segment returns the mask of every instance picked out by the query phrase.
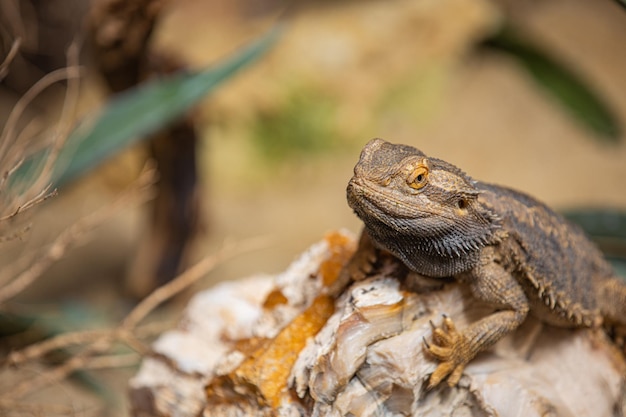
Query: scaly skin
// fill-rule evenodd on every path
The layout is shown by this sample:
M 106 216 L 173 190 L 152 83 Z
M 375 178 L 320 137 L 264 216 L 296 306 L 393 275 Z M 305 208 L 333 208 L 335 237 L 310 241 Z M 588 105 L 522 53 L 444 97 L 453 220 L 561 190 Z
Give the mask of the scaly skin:
M 430 277 L 453 277 L 469 286 L 474 297 L 493 305 L 496 312 L 458 331 L 451 319 L 445 317 L 442 327 L 434 328 L 432 342 L 425 347 L 440 363 L 430 378 L 429 387 L 437 386 L 444 378 L 451 387 L 457 384 L 467 363 L 479 353 L 519 326 L 529 313 L 552 325 L 568 327 L 597 327 L 603 324 L 626 328 L 626 285 L 617 278 L 600 252 L 577 227 L 572 225 L 545 205 L 526 195 L 510 189 L 475 181 L 453 165 L 427 156 L 413 147 L 389 143 L 375 138 L 364 147 L 347 190 L 348 203 L 364 223 L 363 237 L 349 270 L 368 271 L 370 266 L 357 266 L 364 258 L 371 264 L 373 257 L 360 251 L 386 250 L 401 260 L 410 269 Z

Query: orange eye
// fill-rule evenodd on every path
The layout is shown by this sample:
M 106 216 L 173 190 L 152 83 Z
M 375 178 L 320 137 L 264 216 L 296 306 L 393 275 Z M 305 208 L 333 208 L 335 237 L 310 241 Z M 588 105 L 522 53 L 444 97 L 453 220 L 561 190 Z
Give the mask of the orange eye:
M 422 188 L 426 183 L 428 175 L 428 167 L 421 165 L 416 168 L 409 176 L 407 179 L 407 183 L 411 188 L 418 189 Z

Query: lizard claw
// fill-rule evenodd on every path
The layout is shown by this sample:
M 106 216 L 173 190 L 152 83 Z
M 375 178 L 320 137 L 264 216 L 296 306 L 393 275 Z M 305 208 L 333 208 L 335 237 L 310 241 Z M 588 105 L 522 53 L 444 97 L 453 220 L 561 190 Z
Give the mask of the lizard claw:
M 364 279 L 374 271 L 376 263 L 378 259 L 378 252 L 374 247 L 372 242 L 366 232 L 363 232 L 359 240 L 358 247 L 346 266 L 346 268 L 353 281 L 359 281 Z
M 427 352 L 441 362 L 432 374 L 431 374 L 427 388 L 430 389 L 434 387 L 447 377 L 447 382 L 449 386 L 455 386 L 461 377 L 466 364 L 468 363 L 472 356 L 468 350 L 468 343 L 462 333 L 458 332 L 452 320 L 449 317 L 445 316 L 441 327 L 435 327 L 433 330 L 432 344 L 425 344 Z

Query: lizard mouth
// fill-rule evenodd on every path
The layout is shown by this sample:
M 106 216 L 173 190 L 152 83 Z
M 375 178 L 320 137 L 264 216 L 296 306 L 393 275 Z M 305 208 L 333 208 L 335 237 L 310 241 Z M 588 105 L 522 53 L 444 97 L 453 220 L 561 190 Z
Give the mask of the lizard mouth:
M 416 205 L 408 204 L 391 193 L 382 191 L 381 186 L 361 178 L 353 177 L 350 181 L 347 188 L 348 202 L 351 208 L 353 208 L 359 217 L 374 217 L 378 220 L 393 227 L 390 223 L 390 219 L 403 219 L 416 220 L 422 218 L 430 218 L 434 217 L 449 218 L 442 213 L 434 213 Z

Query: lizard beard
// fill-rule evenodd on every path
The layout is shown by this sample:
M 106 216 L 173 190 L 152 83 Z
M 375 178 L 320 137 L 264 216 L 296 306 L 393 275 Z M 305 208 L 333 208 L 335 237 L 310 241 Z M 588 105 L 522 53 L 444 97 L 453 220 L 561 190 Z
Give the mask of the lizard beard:
M 369 207 L 365 210 L 359 203 L 353 207 L 357 215 L 364 221 L 366 230 L 376 245 L 380 248 L 389 251 L 405 263 L 410 269 L 427 276 L 436 277 L 452 276 L 466 271 L 477 265 L 480 249 L 492 242 L 494 231 L 497 227 L 492 216 L 477 216 L 471 221 L 444 222 L 442 218 L 432 217 L 408 218 L 394 218 L 365 203 Z

